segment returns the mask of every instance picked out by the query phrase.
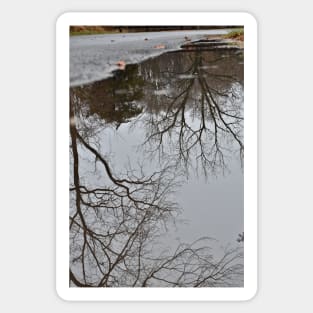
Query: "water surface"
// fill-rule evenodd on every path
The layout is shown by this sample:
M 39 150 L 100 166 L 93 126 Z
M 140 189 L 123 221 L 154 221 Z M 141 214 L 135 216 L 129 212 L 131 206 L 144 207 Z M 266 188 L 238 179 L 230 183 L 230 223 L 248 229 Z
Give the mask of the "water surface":
M 128 64 L 124 70 L 117 70 L 108 79 L 70 88 L 70 137 L 71 165 L 70 188 L 71 270 L 72 284 L 79 286 L 101 286 L 105 287 L 134 286 L 243 286 L 241 254 L 241 245 L 236 242 L 237 234 L 243 231 L 243 155 L 244 151 L 243 130 L 243 50 L 207 44 L 196 48 L 188 46 L 181 50 L 166 53 L 138 64 Z M 228 250 L 217 249 L 228 245 Z M 223 272 L 225 267 L 231 270 Z

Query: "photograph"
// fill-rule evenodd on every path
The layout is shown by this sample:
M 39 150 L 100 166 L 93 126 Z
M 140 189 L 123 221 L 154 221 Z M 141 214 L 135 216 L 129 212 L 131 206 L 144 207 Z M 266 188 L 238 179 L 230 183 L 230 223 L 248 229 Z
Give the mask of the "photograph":
M 245 24 L 178 24 L 140 25 L 110 24 L 71 24 L 67 28 L 69 56 L 68 80 L 67 133 L 62 134 L 68 143 L 68 197 L 68 238 L 62 238 L 68 245 L 68 256 L 63 256 L 68 265 L 68 288 L 72 290 L 147 289 L 203 289 L 236 290 L 245 288 L 245 200 L 244 196 L 245 176 L 244 103 L 245 89 Z

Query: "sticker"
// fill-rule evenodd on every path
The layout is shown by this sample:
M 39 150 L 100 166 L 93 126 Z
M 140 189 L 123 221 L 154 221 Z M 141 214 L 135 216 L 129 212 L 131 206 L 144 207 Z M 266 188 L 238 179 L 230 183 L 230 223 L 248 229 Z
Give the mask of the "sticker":
M 195 300 L 249 300 L 257 292 L 257 26 L 254 18 L 248 13 L 143 13 L 65 13 L 57 20 L 56 63 L 57 110 L 56 129 L 57 148 L 56 267 L 56 285 L 59 296 L 67 300 L 106 300 L 111 301 L 168 300 L 182 301 Z

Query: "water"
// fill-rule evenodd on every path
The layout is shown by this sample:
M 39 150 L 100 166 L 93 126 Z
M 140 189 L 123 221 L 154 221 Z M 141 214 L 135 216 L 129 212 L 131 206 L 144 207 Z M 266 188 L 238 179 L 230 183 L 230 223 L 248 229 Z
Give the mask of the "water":
M 243 133 L 243 51 L 232 47 L 199 43 L 197 48 L 188 46 L 181 50 L 166 53 L 138 64 L 127 65 L 125 69 L 114 71 L 108 79 L 71 88 L 71 147 L 70 209 L 71 253 L 72 284 L 80 286 L 107 286 L 111 287 L 128 286 L 242 286 L 241 245 L 236 242 L 237 234 L 243 231 L 243 154 L 244 150 Z M 236 255 L 229 272 L 223 273 L 223 262 Z M 228 245 L 227 251 L 219 249 Z M 198 238 L 204 238 L 191 246 Z

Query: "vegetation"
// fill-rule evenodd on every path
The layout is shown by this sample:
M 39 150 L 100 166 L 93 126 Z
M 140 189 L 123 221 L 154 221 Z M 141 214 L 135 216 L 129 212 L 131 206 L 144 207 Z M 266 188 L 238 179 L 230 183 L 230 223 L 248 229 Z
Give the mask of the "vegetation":
M 238 40 L 243 41 L 244 39 L 244 30 L 243 28 L 240 28 L 236 29 L 232 31 L 225 35 L 225 38 Z
M 232 28 L 235 26 L 104 26 L 98 25 L 100 26 L 88 25 L 77 25 L 73 26 L 70 26 L 70 36 L 77 35 L 88 35 L 97 34 L 118 33 L 141 32 L 166 31 L 177 30 L 194 30 L 205 29 L 228 28 Z
M 103 34 L 114 33 L 119 32 L 119 30 L 115 28 L 111 27 L 99 26 L 70 26 L 70 36 L 81 35 L 86 35 Z

